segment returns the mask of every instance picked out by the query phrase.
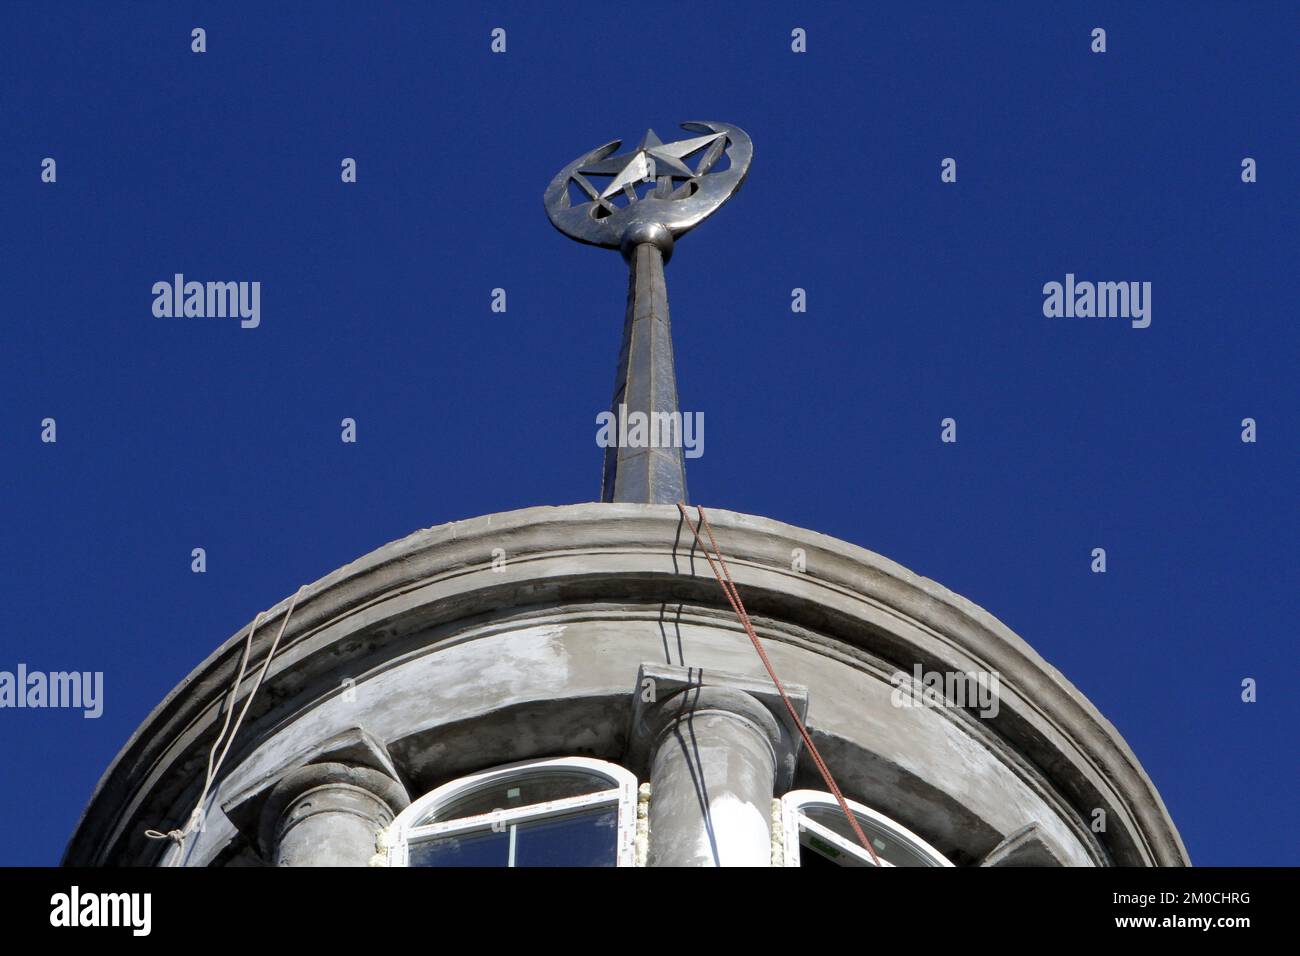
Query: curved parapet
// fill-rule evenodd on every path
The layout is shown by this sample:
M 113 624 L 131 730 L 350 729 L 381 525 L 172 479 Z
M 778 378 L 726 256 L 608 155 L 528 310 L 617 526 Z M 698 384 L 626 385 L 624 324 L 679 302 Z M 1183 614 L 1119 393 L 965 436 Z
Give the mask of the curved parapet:
M 383 773 L 415 798 L 463 774 L 512 761 L 560 755 L 597 757 L 637 769 L 632 731 L 641 668 L 683 668 L 735 675 L 757 687 L 765 673 L 675 506 L 582 503 L 494 514 L 420 530 L 346 565 L 304 589 L 205 809 L 204 825 L 177 862 L 200 865 L 266 861 L 261 814 L 286 777 L 308 764 L 339 763 Z M 891 816 L 958 865 L 992 864 L 1022 852 L 1027 832 L 1053 861 L 1070 865 L 1187 865 L 1187 854 L 1155 788 L 1118 732 L 1066 679 L 994 616 L 941 586 L 863 548 L 765 518 L 710 509 L 710 520 L 757 630 L 784 682 L 807 689 L 807 725 L 847 796 Z M 193 806 L 248 632 L 232 636 L 168 695 L 133 735 L 102 778 L 65 852 L 67 865 L 156 864 L 166 848 L 143 833 L 180 826 Z M 900 692 L 921 673 L 996 675 L 996 707 L 945 700 L 916 706 Z M 258 669 L 289 603 L 286 597 L 257 631 L 249 671 Z M 805 754 L 788 786 L 817 786 Z M 1105 831 L 1093 833 L 1097 810 L 1104 813 Z M 401 802 L 389 794 L 380 815 Z M 251 678 L 234 700 L 242 708 Z

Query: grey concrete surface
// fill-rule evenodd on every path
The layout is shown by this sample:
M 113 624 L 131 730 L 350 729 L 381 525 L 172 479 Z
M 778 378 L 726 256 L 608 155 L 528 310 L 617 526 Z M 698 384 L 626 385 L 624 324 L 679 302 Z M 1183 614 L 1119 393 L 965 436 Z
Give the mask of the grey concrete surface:
M 187 865 L 248 861 L 258 840 L 241 806 L 322 753 L 323 742 L 348 734 L 375 742 L 371 764 L 388 762 L 413 797 L 471 770 L 531 757 L 582 755 L 631 761 L 632 683 L 642 664 L 654 661 L 765 680 L 760 663 L 673 506 L 586 504 L 489 515 L 415 532 L 333 572 L 304 591 L 208 806 L 204 830 L 186 850 Z M 1120 735 L 1065 678 L 987 611 L 878 555 L 832 538 L 763 518 L 710 509 L 711 521 L 758 632 L 784 681 L 808 687 L 808 728 L 849 796 L 894 817 L 960 864 L 976 864 L 1024 827 L 1035 824 L 1062 862 L 1072 865 L 1185 865 L 1187 854 L 1152 783 Z M 241 629 L 197 667 L 150 715 L 104 774 L 67 848 L 65 863 L 91 865 L 156 863 L 163 849 L 142 831 L 177 827 L 193 805 L 245 638 Z M 999 713 L 986 719 L 968 708 L 893 706 L 891 676 L 919 664 L 930 670 L 994 670 L 1001 678 Z M 288 600 L 258 630 L 249 670 L 259 668 Z M 794 786 L 822 787 L 805 756 L 796 766 Z M 1106 810 L 1107 830 L 1090 832 L 1093 809 Z M 793 548 L 806 552 L 806 572 L 790 568 Z M 247 680 L 232 701 L 239 708 L 252 685 Z M 505 568 L 492 567 L 497 547 L 506 552 Z

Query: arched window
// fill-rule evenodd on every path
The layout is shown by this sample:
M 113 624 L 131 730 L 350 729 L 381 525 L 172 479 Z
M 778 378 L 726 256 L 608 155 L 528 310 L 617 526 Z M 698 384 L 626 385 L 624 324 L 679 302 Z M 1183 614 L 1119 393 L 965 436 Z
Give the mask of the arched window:
M 786 866 L 874 866 L 871 856 L 858 841 L 837 800 L 832 794 L 809 790 L 788 792 L 782 799 L 782 816 L 784 828 L 784 858 Z M 879 813 L 850 800 L 849 805 L 865 835 L 871 842 L 884 867 L 953 866 L 944 856 L 914 833 Z
M 389 830 L 389 866 L 457 867 L 634 866 L 633 845 L 636 818 L 637 780 L 627 769 L 602 761 L 577 757 L 528 761 L 496 768 L 452 781 L 415 801 L 395 819 Z

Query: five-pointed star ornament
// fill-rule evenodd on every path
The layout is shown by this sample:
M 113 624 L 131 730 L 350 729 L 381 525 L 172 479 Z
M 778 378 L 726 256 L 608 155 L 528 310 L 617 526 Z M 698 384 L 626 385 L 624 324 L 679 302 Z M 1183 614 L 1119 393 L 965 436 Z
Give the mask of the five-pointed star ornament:
M 613 179 L 601 194 L 600 199 L 606 199 L 623 189 L 639 182 L 650 182 L 661 176 L 693 179 L 697 174 L 682 162 L 683 158 L 714 143 L 726 134 L 714 133 L 664 144 L 652 130 L 647 130 L 641 143 L 634 151 L 610 157 L 580 168 L 579 172 L 585 174 L 612 175 Z

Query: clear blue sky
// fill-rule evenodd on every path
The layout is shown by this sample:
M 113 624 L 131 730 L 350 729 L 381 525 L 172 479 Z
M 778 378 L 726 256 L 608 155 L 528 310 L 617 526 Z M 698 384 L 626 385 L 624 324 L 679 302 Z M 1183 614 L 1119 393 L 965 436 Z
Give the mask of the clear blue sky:
M 1068 4 L 653 4 L 636 12 L 520 2 L 459 14 L 438 4 L 7 3 L 0 15 L 0 518 L 0 669 L 104 671 L 106 707 L 98 721 L 74 711 L 0 711 L 0 863 L 55 863 L 100 773 L 151 708 L 223 639 L 296 588 L 413 529 L 484 513 L 597 498 L 602 455 L 593 438 L 613 382 L 626 280 L 618 255 L 573 244 L 549 226 L 540 197 L 555 171 L 596 144 L 699 118 L 735 122 L 753 135 L 756 160 L 741 195 L 679 246 L 668 271 L 682 407 L 706 414 L 705 454 L 688 471 L 693 500 L 814 528 L 877 551 L 987 607 L 1065 673 L 1122 732 L 1153 777 L 1197 864 L 1297 864 L 1296 537 L 1297 21 L 1292 3 Z M 261 324 L 153 317 L 151 286 L 179 271 L 192 279 L 261 281 Z M 1043 317 L 1042 285 L 1066 276 L 1152 282 L 1152 323 Z M 957 419 L 958 444 L 940 444 L 939 421 Z M 507 54 L 489 53 L 489 30 L 507 29 Z M 341 158 L 358 159 L 358 183 L 340 183 Z M 808 313 L 790 313 L 791 288 L 807 289 Z M 208 573 L 190 573 L 191 548 L 207 549 Z M 341 418 L 357 419 L 357 444 L 339 441 Z M 1089 52 L 1093 26 L 1108 30 L 1106 54 Z M 958 160 L 958 183 L 940 183 L 942 158 Z M 1092 548 L 1107 549 L 1108 573 L 1089 572 Z M 206 28 L 208 53 L 190 53 L 192 27 Z M 1258 703 L 1239 701 L 1242 678 L 1258 680 Z M 794 26 L 808 30 L 808 53 L 789 51 Z M 1258 443 L 1240 442 L 1241 419 L 1258 420 Z M 57 184 L 40 183 L 42 158 L 57 159 Z M 492 288 L 507 289 L 508 313 L 489 311 Z M 57 444 L 40 443 L 42 418 L 57 419 Z M 1240 161 L 1256 158 L 1259 182 L 1241 183 Z

